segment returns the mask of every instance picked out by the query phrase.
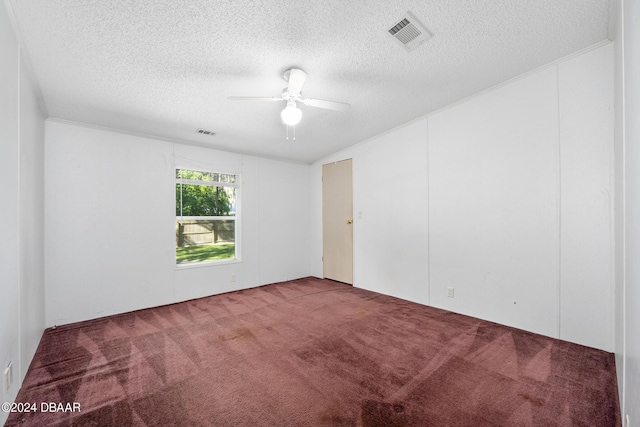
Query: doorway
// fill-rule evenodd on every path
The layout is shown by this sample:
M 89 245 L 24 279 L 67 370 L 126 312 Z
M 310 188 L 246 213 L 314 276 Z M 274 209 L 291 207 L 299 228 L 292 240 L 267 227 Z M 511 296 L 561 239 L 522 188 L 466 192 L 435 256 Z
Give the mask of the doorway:
M 337 162 L 324 164 L 322 168 L 322 198 L 323 248 L 323 274 L 325 278 L 334 280 L 353 285 L 353 200 L 352 177 L 352 158 Z

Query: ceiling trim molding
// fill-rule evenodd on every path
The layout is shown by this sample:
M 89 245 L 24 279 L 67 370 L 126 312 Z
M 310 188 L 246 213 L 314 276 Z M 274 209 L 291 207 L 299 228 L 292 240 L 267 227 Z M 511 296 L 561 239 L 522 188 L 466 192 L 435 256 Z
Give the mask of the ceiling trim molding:
M 433 111 L 421 117 L 429 117 L 436 114 L 464 103 L 510 84 L 528 77 L 541 71 L 558 66 L 558 65 L 581 55 L 614 42 L 608 39 L 602 41 L 577 51 L 546 64 L 504 81 L 453 103 Z
M 141 138 L 165 142 L 173 144 L 179 144 L 214 150 L 262 159 L 305 165 L 309 165 L 312 163 L 274 156 L 267 156 L 246 151 L 238 150 L 231 150 L 227 148 L 209 144 L 182 140 L 126 130 L 70 120 L 50 116 L 45 119 L 49 122 L 65 124 L 100 131 L 113 133 Z
M 549 63 L 497 84 L 467 97 L 426 114 L 422 115 L 400 125 L 339 150 L 312 162 L 312 164 L 320 163 L 331 157 L 339 155 L 387 134 L 391 133 L 425 119 L 472 100 L 495 90 L 530 76 L 541 71 L 557 66 L 562 63 L 588 52 L 609 44 L 614 42 L 608 39 L 602 41 L 553 61 Z

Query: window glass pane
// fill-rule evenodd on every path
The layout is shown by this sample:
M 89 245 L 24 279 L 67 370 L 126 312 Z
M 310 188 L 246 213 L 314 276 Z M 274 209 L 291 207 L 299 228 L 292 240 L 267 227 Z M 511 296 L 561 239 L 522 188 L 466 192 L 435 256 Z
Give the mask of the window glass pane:
M 236 183 L 236 175 L 228 174 L 220 174 L 220 178 L 219 182 L 230 183 Z
M 220 260 L 235 258 L 235 218 L 220 220 L 192 220 L 176 221 L 176 263 L 179 264 Z
M 214 173 L 191 170 L 180 169 L 176 169 L 176 178 L 181 178 L 186 180 L 209 181 L 209 182 L 218 180 L 218 174 Z
M 223 174 L 212 172 L 207 172 L 190 170 L 180 169 L 176 169 L 176 178 L 179 179 L 192 180 L 210 182 L 232 183 L 236 183 L 237 176 L 233 174 Z
M 228 187 L 208 186 L 192 184 L 184 184 L 178 183 L 176 186 L 176 216 L 223 216 L 234 215 L 235 211 L 236 197 L 236 188 Z
M 227 194 L 226 195 L 229 205 L 229 212 L 223 215 L 230 215 L 234 216 L 236 214 L 237 200 L 236 198 L 237 190 L 235 187 L 222 187 L 223 191 Z

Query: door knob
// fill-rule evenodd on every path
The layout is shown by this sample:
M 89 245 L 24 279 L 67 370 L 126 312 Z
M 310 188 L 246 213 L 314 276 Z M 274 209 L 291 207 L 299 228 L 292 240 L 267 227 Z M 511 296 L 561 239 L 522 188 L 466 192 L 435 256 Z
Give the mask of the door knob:
M 352 224 L 353 220 L 352 222 L 352 219 L 349 219 L 345 222 L 348 224 Z

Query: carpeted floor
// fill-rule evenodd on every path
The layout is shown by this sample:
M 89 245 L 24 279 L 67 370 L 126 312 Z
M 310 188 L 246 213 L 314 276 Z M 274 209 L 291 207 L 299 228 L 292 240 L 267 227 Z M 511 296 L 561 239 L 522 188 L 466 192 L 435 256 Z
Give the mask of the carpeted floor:
M 63 326 L 45 332 L 16 402 L 36 404 L 36 412 L 10 414 L 6 426 L 21 426 L 319 426 L 620 426 L 614 355 L 608 353 L 320 279 L 306 278 Z M 67 412 L 52 412 L 46 401 Z

